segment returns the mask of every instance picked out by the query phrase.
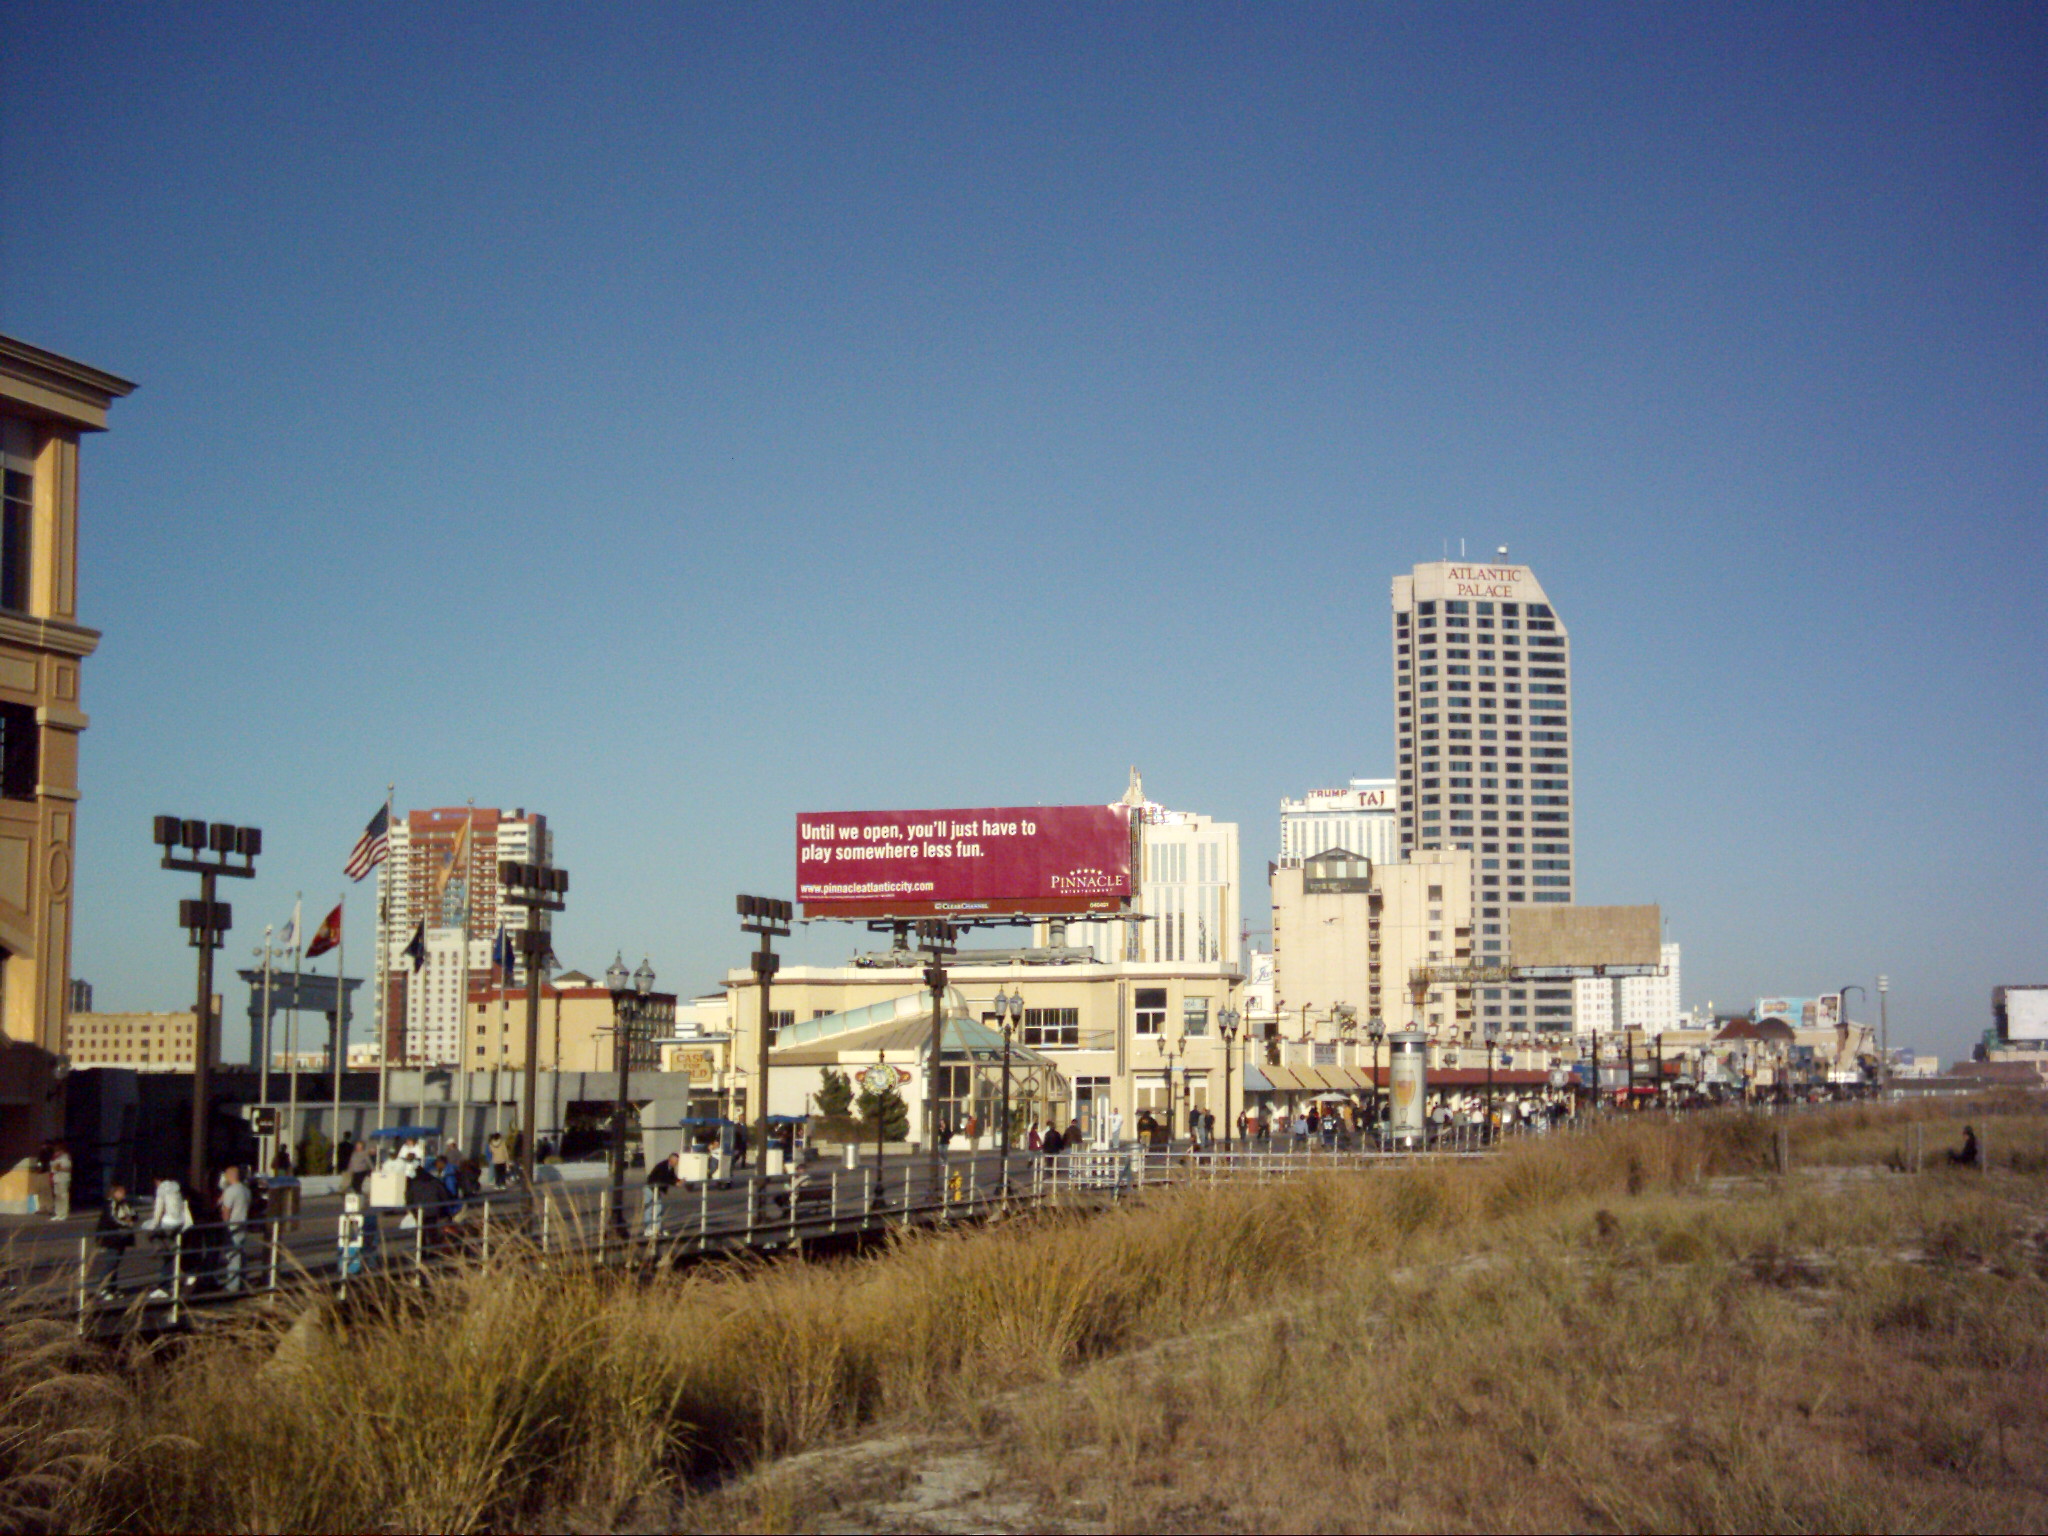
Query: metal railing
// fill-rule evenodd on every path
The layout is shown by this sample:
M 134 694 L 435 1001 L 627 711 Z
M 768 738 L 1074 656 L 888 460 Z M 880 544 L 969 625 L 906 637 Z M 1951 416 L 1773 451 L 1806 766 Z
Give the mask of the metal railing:
M 1057 1154 L 974 1152 L 899 1155 L 890 1159 L 813 1165 L 773 1176 L 738 1170 L 657 1192 L 636 1186 L 617 1204 L 610 1183 L 493 1191 L 436 1206 L 269 1214 L 242 1224 L 202 1223 L 170 1237 L 127 1228 L 125 1250 L 104 1246 L 105 1233 L 81 1234 L 75 1264 L 53 1264 L 38 1278 L 53 1304 L 37 1310 L 74 1310 L 81 1332 L 184 1325 L 197 1312 L 308 1286 L 330 1286 L 343 1296 L 357 1283 L 426 1282 L 438 1269 L 513 1256 L 641 1265 L 745 1251 L 775 1250 L 906 1227 L 978 1220 L 1042 1208 L 1084 1209 L 1116 1204 L 1148 1190 L 1410 1165 L 1419 1158 L 1480 1155 L 1479 1128 L 1445 1134 L 1426 1152 L 1371 1149 L 1165 1146 L 1084 1149 Z

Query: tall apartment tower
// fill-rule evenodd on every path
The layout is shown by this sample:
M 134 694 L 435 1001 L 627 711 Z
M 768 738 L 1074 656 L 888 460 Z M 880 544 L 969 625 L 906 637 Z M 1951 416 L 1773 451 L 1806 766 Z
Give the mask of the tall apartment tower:
M 1508 906 L 1574 900 L 1570 666 L 1567 634 L 1530 569 L 1506 562 L 1504 549 L 1496 563 L 1449 561 L 1422 564 L 1392 581 L 1392 629 L 1401 846 L 1404 854 L 1453 847 L 1473 854 L 1478 932 L 1473 959 L 1505 958 Z M 1506 1031 L 1570 1032 L 1574 1003 L 1570 983 L 1483 988 L 1479 999 L 1480 1027 L 1487 1037 Z
M 384 932 L 388 966 L 405 979 L 403 1052 L 409 1062 L 456 1064 L 467 995 L 472 986 L 489 980 L 492 944 L 501 922 L 510 933 L 525 928 L 530 913 L 519 907 L 500 908 L 499 861 L 542 862 L 552 859 L 552 837 L 544 816 L 521 809 L 506 813 L 496 808 L 461 806 L 412 811 L 393 819 L 386 888 L 389 900 Z M 427 963 L 416 970 L 402 954 L 419 922 L 425 920 Z M 449 860 L 462 850 L 452 870 Z

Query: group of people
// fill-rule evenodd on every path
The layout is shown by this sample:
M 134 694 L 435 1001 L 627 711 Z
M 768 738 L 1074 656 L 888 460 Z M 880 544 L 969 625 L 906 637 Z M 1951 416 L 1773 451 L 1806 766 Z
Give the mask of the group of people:
M 245 1270 L 251 1254 L 250 1227 L 265 1214 L 260 1192 L 251 1186 L 239 1164 L 223 1168 L 207 1201 L 213 1221 L 208 1229 L 194 1213 L 200 1199 L 169 1171 L 155 1179 L 148 1216 L 140 1215 L 124 1182 L 110 1183 L 95 1229 L 98 1260 L 93 1281 L 96 1293 L 102 1301 L 117 1299 L 123 1261 L 140 1236 L 156 1249 L 160 1270 L 148 1299 L 168 1300 L 181 1285 L 186 1291 L 210 1282 L 229 1294 L 246 1288 Z

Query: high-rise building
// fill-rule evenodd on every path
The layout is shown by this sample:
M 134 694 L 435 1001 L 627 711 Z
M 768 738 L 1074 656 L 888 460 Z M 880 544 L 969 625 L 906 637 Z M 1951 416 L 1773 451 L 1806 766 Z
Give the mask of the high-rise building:
M 1639 1029 L 1655 1036 L 1682 1026 L 1679 1004 L 1681 949 L 1678 943 L 1666 942 L 1661 945 L 1662 974 L 1623 977 L 1612 980 L 1605 978 L 1586 978 L 1574 982 L 1574 1028 L 1576 1033 L 1609 1032 L 1619 1027 Z M 1622 1017 L 1618 1023 L 1614 1017 L 1614 993 L 1618 984 L 1620 990 Z
M 135 387 L 110 373 L 0 335 L 0 1062 L 0 1210 L 21 1211 L 28 1201 L 28 1157 L 41 1142 L 64 1131 L 65 1092 L 54 1074 L 65 1044 L 69 994 L 81 735 L 88 726 L 82 672 L 101 635 L 83 624 L 79 603 L 79 494 L 83 442 L 106 427 L 111 406 Z
M 1300 799 L 1282 799 L 1279 867 L 1296 868 L 1308 857 L 1333 849 L 1342 849 L 1381 864 L 1395 863 L 1402 857 L 1397 822 L 1398 791 L 1395 779 L 1351 779 L 1347 788 L 1310 790 Z
M 403 997 L 405 1060 L 448 1065 L 457 1061 L 466 998 L 472 985 L 491 981 L 492 943 L 501 924 L 512 934 L 527 926 L 528 909 L 499 905 L 498 862 L 550 862 L 553 837 L 543 815 L 518 809 L 508 814 L 494 808 L 463 806 L 414 811 L 393 819 L 386 882 L 388 900 L 385 934 L 387 965 L 405 983 L 392 994 Z M 420 922 L 425 921 L 427 964 L 416 969 L 403 953 Z
M 1078 922 L 1066 925 L 1067 945 L 1092 948 L 1100 961 L 1220 962 L 1237 966 L 1241 941 L 1239 827 L 1198 813 L 1170 810 L 1145 798 L 1135 768 L 1123 804 L 1130 806 L 1134 829 L 1135 911 L 1144 915 L 1138 923 Z
M 1529 567 L 1507 563 L 1504 549 L 1496 562 L 1443 561 L 1418 565 L 1392 582 L 1392 628 L 1401 847 L 1405 853 L 1458 848 L 1473 853 L 1478 917 L 1476 961 L 1505 957 L 1508 905 L 1572 901 L 1574 888 L 1570 668 L 1567 633 Z M 1484 988 L 1478 1005 L 1485 1034 L 1509 1030 L 1562 1031 L 1571 1028 L 1573 997 L 1569 982 Z

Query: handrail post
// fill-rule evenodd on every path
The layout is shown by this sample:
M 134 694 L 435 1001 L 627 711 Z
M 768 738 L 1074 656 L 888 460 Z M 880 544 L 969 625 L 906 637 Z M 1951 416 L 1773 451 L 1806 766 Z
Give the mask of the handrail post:
M 89 1291 L 90 1236 L 81 1232 L 79 1243 L 79 1263 L 77 1293 L 78 1329 L 81 1336 L 85 1334 Z
M 170 1321 L 175 1326 L 180 1318 L 180 1310 L 185 1287 L 183 1269 L 185 1231 L 173 1234 L 173 1279 Z
M 482 1260 L 487 1266 L 490 1256 L 490 1233 L 493 1202 L 486 1198 L 483 1204 L 481 1244 Z
M 743 1246 L 749 1249 L 754 1248 L 760 1182 L 758 1178 L 750 1174 L 747 1185 L 746 1226 L 743 1238 Z
M 269 1274 L 268 1288 L 274 1294 L 278 1287 L 279 1251 L 280 1246 L 281 1220 L 277 1218 L 271 1218 L 269 1223 L 270 1227 L 268 1263 Z

